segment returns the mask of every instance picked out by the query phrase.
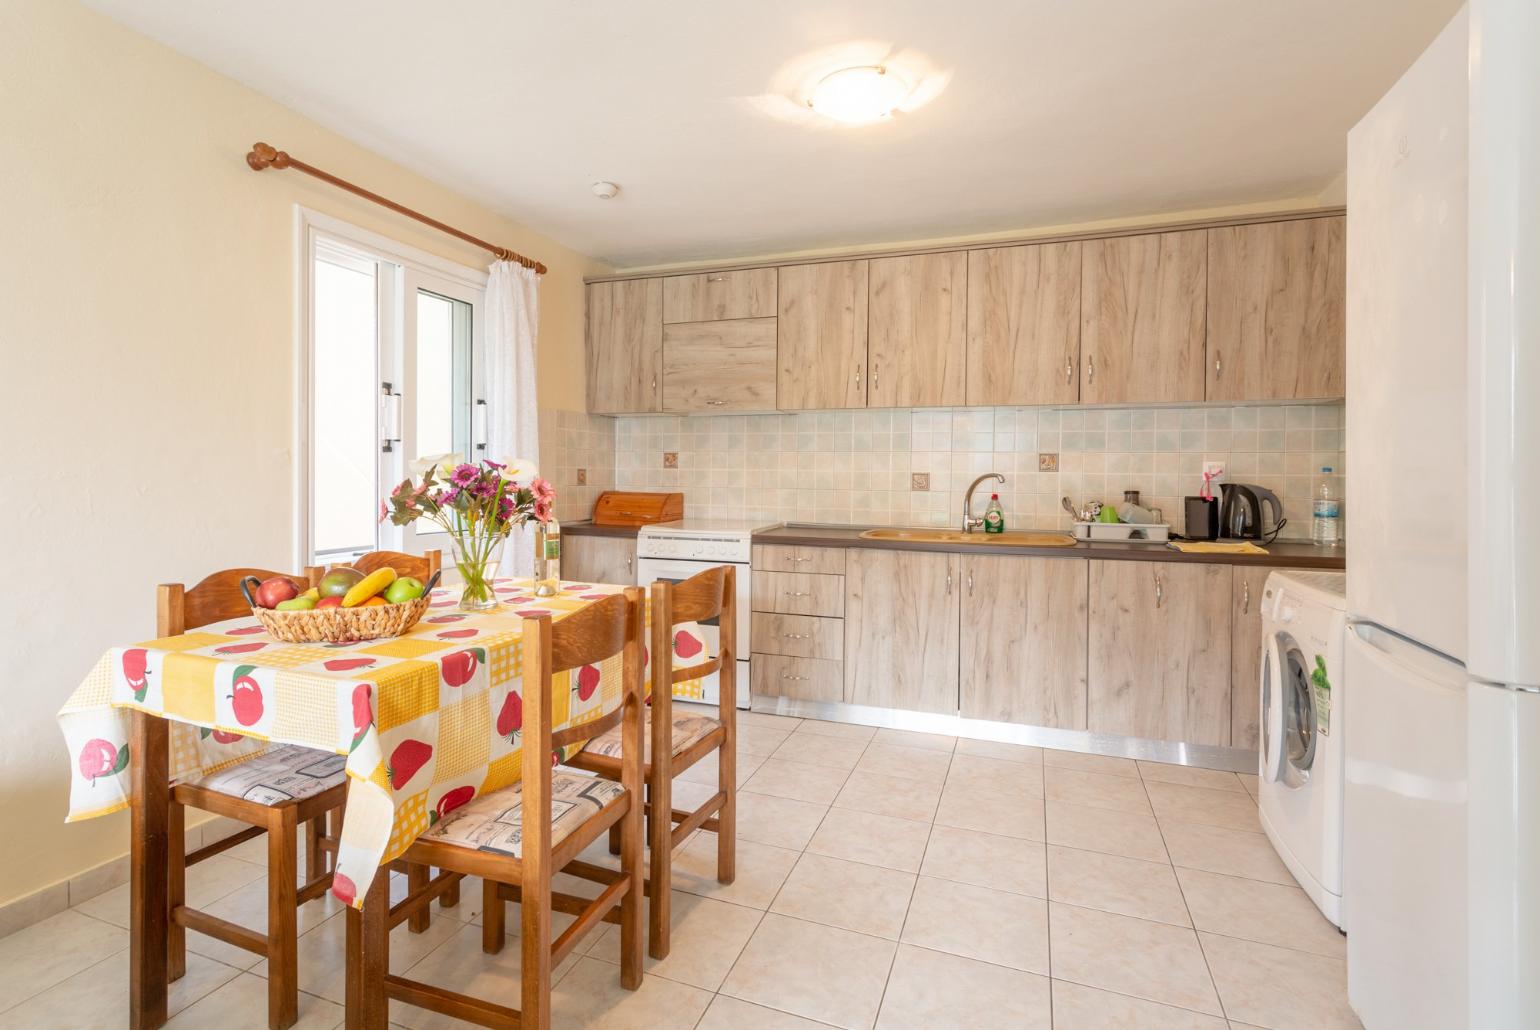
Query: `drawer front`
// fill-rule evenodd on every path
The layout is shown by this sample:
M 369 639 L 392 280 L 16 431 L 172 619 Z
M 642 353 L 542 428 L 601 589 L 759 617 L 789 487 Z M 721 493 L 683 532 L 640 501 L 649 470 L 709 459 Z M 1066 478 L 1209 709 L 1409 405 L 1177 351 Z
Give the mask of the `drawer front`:
M 843 658 L 844 624 L 843 619 L 761 613 L 754 613 L 752 617 L 751 636 L 753 650 L 768 654 L 839 661 Z
M 842 575 L 845 571 L 845 549 L 836 547 L 817 547 L 763 544 L 755 544 L 752 548 L 752 569 L 756 571 Z
M 844 576 L 770 572 L 754 572 L 751 579 L 752 611 L 780 614 L 843 617 L 845 594 Z
M 755 653 L 751 661 L 752 690 L 754 694 L 821 701 L 838 702 L 843 700 L 843 662 Z
M 776 322 L 775 318 L 673 324 L 664 328 L 662 406 L 665 411 L 678 412 L 763 411 L 775 408 L 776 370 Z
M 663 323 L 674 323 L 733 319 L 772 317 L 777 315 L 777 271 L 774 267 L 726 272 L 714 272 L 668 277 L 663 280 L 662 295 Z

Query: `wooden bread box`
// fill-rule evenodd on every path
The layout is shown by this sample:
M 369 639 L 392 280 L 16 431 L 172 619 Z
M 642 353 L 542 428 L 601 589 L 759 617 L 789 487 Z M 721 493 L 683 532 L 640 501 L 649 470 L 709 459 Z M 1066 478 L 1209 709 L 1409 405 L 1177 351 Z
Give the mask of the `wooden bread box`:
M 607 491 L 600 495 L 595 503 L 592 520 L 595 525 L 614 526 L 636 526 L 675 521 L 684 518 L 684 501 L 682 493 Z

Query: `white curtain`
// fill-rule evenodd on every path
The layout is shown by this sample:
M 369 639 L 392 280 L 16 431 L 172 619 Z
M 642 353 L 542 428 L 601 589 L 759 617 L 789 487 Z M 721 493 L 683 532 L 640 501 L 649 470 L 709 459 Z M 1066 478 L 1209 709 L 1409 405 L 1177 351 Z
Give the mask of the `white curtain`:
M 488 400 L 488 457 L 498 462 L 521 458 L 539 462 L 535 351 L 538 329 L 538 273 L 511 261 L 496 261 L 490 266 L 485 308 L 486 379 Z M 533 572 L 533 542 L 530 530 L 515 530 L 505 546 L 500 575 L 527 576 Z

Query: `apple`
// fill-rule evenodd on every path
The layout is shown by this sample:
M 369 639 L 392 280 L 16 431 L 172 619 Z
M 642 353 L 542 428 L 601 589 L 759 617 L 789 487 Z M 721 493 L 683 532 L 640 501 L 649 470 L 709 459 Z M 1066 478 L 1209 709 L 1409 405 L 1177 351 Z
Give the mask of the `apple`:
M 294 598 L 300 594 L 299 588 L 288 578 L 281 576 L 275 576 L 261 582 L 255 593 L 255 599 L 258 606 L 273 610 L 280 603 Z
M 321 598 L 315 605 L 316 608 L 336 608 L 341 606 L 342 597 L 339 595 L 328 595 Z
M 347 593 L 349 589 L 364 578 L 364 574 L 358 570 L 347 566 L 340 566 L 327 573 L 322 579 L 319 586 L 320 594 L 324 597 L 330 597 L 334 596 L 340 598 Z
M 285 611 L 308 610 L 314 609 L 317 605 L 317 599 L 302 594 L 281 602 L 275 606 L 276 610 Z
M 424 584 L 419 580 L 413 577 L 398 577 L 384 590 L 384 599 L 391 604 L 398 604 L 410 602 L 420 597 L 424 589 Z

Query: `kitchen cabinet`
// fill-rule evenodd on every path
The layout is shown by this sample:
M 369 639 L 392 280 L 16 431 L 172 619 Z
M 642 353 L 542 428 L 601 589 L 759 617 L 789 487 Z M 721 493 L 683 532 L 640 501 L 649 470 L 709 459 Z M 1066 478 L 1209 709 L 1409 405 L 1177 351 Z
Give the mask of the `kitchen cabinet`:
M 1233 570 L 1232 597 L 1231 678 L 1231 728 L 1230 745 L 1239 748 L 1257 748 L 1259 740 L 1260 696 L 1260 664 L 1263 645 L 1261 610 L 1266 579 L 1275 569 L 1236 566 Z
M 843 576 L 845 570 L 845 550 L 839 547 L 801 546 L 777 544 L 753 544 L 751 550 L 751 566 L 754 571 L 811 573 Z
M 1086 729 L 1088 559 L 965 555 L 962 560 L 963 600 L 960 651 L 960 713 L 962 717 L 1076 730 Z
M 968 254 L 956 252 L 873 259 L 869 263 L 868 356 L 869 380 L 866 402 L 868 407 L 954 406 L 965 403 L 966 387 Z
M 1208 229 L 1207 346 L 1207 399 L 1228 401 L 1314 399 L 1345 395 L 1345 218 L 1340 216 Z
M 750 635 L 756 650 L 785 656 L 839 661 L 843 659 L 844 635 L 844 624 L 842 619 L 753 612 Z
M 662 410 L 672 412 L 771 411 L 776 406 L 776 317 L 668 324 L 663 329 Z
M 1197 230 L 1091 240 L 1082 242 L 1081 376 L 1079 400 L 1085 404 L 1183 402 L 1204 400 L 1205 318 L 1207 235 Z
M 572 582 L 632 585 L 636 583 L 635 561 L 636 541 L 634 537 L 617 537 L 566 533 L 562 538 L 561 579 Z
M 753 572 L 750 585 L 751 610 L 755 612 L 840 618 L 844 615 L 845 590 L 843 576 L 770 572 Z
M 1092 561 L 1089 578 L 1087 729 L 1098 732 L 1207 745 L 1229 745 L 1231 735 L 1231 569 L 1228 565 L 1162 562 Z
M 828 702 L 840 702 L 843 698 L 843 676 L 841 662 L 811 658 L 755 653 L 751 662 L 751 688 L 754 695 L 783 697 L 795 699 Z
M 961 586 L 961 555 L 854 547 L 846 552 L 845 595 L 845 702 L 856 704 L 949 714 L 958 712 L 959 619 Z
M 967 405 L 1009 405 L 1074 404 L 1080 397 L 1078 369 L 1080 359 L 1082 243 L 1070 242 L 971 251 L 968 256 L 967 289 Z
M 662 279 L 662 319 L 665 324 L 752 318 L 773 318 L 777 312 L 777 269 L 766 268 L 672 276 Z
M 783 266 L 779 269 L 777 342 L 778 346 L 777 405 L 782 410 L 860 408 L 866 406 L 868 303 L 868 261 L 862 260 Z
M 662 291 L 660 279 L 642 279 L 589 284 L 587 288 L 586 318 L 588 409 L 591 413 L 631 413 L 659 411 L 661 406 L 660 380 L 662 368 Z

